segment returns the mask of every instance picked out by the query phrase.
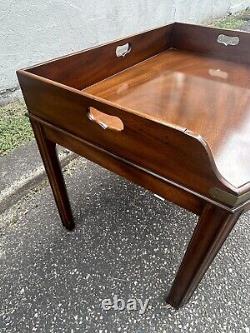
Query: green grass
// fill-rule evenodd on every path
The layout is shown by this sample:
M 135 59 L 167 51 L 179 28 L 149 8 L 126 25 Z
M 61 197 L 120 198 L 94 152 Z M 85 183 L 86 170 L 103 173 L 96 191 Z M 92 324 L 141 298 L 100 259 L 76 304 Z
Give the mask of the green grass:
M 228 17 L 215 21 L 213 24 L 215 27 L 229 29 L 239 29 L 245 22 L 244 20 L 239 17 L 235 16 L 228 16 Z
M 25 105 L 23 101 L 17 101 L 9 104 L 0 108 L 0 155 L 4 155 L 18 146 L 23 143 L 29 141 L 33 137 L 32 130 L 30 125 L 29 120 L 25 115 L 26 109 Z
M 247 8 L 246 10 L 239 13 L 235 15 L 230 15 L 226 17 L 214 21 L 210 24 L 212 25 L 219 28 L 232 29 L 240 29 L 245 23 L 246 25 L 247 20 L 249 20 L 250 12 L 250 8 Z

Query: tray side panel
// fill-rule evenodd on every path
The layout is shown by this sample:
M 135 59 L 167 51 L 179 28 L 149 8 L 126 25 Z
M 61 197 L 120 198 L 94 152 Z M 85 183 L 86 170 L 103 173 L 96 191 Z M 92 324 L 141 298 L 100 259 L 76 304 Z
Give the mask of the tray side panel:
M 134 183 L 143 187 L 180 206 L 198 215 L 200 215 L 205 204 L 205 201 L 179 188 L 173 186 L 131 165 L 106 153 L 99 148 L 62 130 L 60 130 L 50 125 L 44 125 L 46 135 L 50 140 L 59 144 L 67 148 L 109 170 L 117 174 Z
M 77 89 L 81 90 L 88 86 L 93 84 L 127 68 L 134 65 L 167 49 L 171 46 L 171 37 L 173 24 L 167 26 L 116 41 L 109 44 L 97 47 L 61 58 L 50 62 L 39 65 L 27 70 L 30 72 L 38 75 L 64 84 Z M 128 42 L 132 50 L 124 56 L 117 57 L 116 52 L 116 47 L 124 45 Z
M 250 33 L 238 31 L 220 29 L 188 24 L 180 23 L 175 23 L 173 30 L 173 37 L 172 42 L 174 48 L 196 52 L 203 53 L 207 56 L 222 58 L 228 61 L 233 61 L 248 64 L 250 64 Z M 217 41 L 219 35 L 225 35 L 231 37 L 239 37 L 239 45 L 225 45 Z
M 230 187 L 217 173 L 216 168 L 209 149 L 202 140 L 177 129 L 140 116 L 78 92 L 54 84 L 25 72 L 19 73 L 19 78 L 29 112 L 34 115 L 56 126 L 112 153 L 136 164 L 152 172 L 208 197 L 210 196 L 210 189 L 215 187 L 230 193 L 235 193 Z M 124 130 L 120 132 L 102 128 L 87 117 L 90 106 L 109 115 L 119 117 L 124 125 Z

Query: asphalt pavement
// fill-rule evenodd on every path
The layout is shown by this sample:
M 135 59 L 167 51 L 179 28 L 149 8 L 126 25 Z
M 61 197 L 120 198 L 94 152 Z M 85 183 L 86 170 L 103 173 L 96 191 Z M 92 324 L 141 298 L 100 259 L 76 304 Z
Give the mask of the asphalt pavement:
M 67 168 L 65 175 L 76 223 L 76 229 L 72 232 L 66 231 L 61 224 L 48 183 L 33 190 L 17 206 L 14 217 L 1 229 L 0 242 L 0 332 L 16 332 L 20 333 L 33 332 L 96 332 L 100 333 L 121 332 L 135 333 L 216 332 L 250 332 L 250 283 L 249 228 L 250 214 L 243 215 L 228 239 L 189 303 L 178 311 L 166 306 L 164 301 L 198 217 L 168 202 L 159 200 L 151 193 L 83 159 L 77 159 Z M 113 304 L 115 296 L 121 300 L 117 308 L 103 309 L 102 304 L 104 300 Z M 139 301 L 148 305 L 144 314 L 140 313 Z M 137 307 L 131 308 L 131 299 L 137 301 Z

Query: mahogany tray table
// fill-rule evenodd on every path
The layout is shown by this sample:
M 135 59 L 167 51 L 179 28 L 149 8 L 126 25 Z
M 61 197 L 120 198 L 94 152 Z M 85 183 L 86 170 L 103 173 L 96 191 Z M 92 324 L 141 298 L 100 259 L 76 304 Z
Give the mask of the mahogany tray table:
M 163 27 L 34 66 L 17 72 L 28 110 L 30 119 L 63 225 L 68 229 L 73 229 L 74 225 L 72 214 L 56 150 L 56 144 L 63 146 L 131 181 L 148 189 L 162 197 L 179 205 L 198 215 L 199 219 L 166 301 L 177 309 L 188 301 L 241 214 L 250 209 L 250 34 L 238 31 L 224 30 L 180 23 L 174 23 Z

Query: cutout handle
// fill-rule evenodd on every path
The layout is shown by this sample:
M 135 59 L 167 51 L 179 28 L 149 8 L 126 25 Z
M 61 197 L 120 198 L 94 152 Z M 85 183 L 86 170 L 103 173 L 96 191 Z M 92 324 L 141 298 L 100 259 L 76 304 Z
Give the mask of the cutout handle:
M 217 39 L 217 42 L 226 46 L 235 46 L 239 44 L 240 42 L 240 38 L 238 37 L 232 37 L 227 35 L 221 34 L 220 34 Z
M 227 80 L 229 75 L 228 72 L 223 71 L 219 69 L 209 69 L 209 75 L 215 77 L 223 79 Z
M 132 48 L 131 47 L 130 43 L 126 43 L 126 44 L 119 46 L 117 46 L 116 51 L 116 56 L 119 57 L 124 57 L 129 53 L 130 53 Z
M 111 116 L 100 111 L 92 107 L 90 107 L 87 115 L 89 120 L 96 123 L 97 124 L 102 128 L 104 129 L 108 129 L 116 131 L 121 131 L 124 129 L 124 125 L 122 121 L 119 117 L 113 116 Z

